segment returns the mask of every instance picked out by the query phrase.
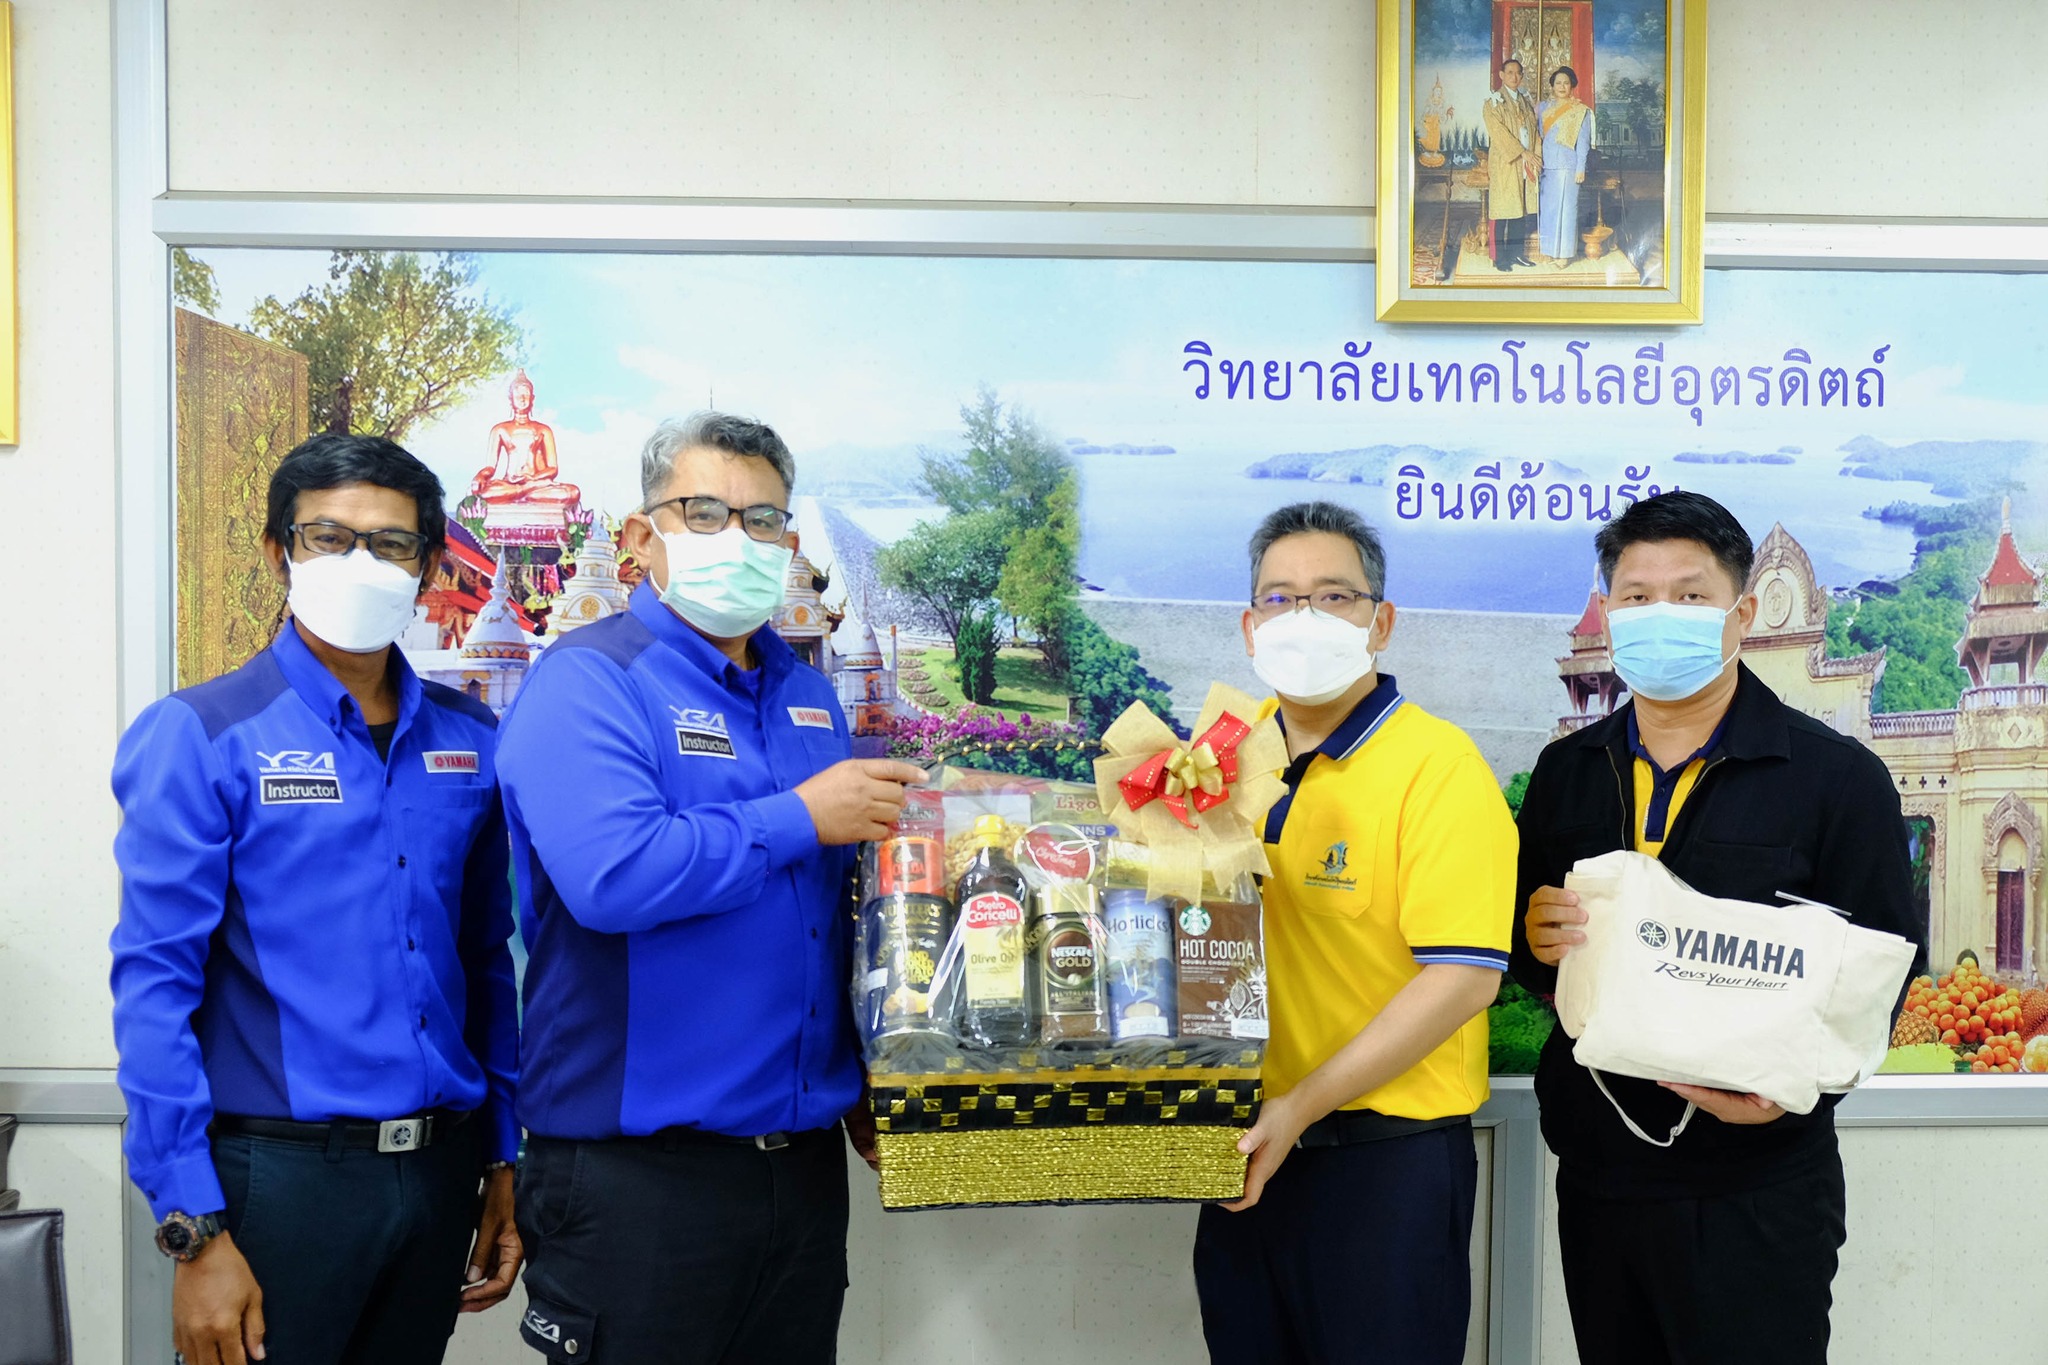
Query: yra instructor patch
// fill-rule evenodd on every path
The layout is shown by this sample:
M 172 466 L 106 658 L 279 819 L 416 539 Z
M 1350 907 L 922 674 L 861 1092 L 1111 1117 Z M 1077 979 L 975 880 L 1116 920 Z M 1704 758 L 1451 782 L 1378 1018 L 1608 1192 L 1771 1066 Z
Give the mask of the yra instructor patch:
M 736 757 L 724 716 L 720 713 L 671 706 L 679 754 L 719 757 L 729 759 Z
M 287 750 L 273 753 L 258 752 L 260 803 L 265 804 L 340 803 L 343 797 L 332 751 L 316 754 L 309 751 Z
M 824 708 L 792 706 L 786 709 L 793 724 L 800 727 L 822 728 L 829 730 L 833 728 L 832 720 L 830 711 Z

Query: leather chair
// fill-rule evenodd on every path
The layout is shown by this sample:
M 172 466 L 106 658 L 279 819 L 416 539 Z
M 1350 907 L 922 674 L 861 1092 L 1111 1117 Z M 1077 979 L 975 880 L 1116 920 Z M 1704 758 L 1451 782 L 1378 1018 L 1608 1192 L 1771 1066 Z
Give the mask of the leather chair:
M 18 1210 L 19 1192 L 7 1188 L 6 1160 L 17 1123 L 13 1116 L 0 1116 L 0 1325 L 0 1365 L 73 1365 L 62 1252 L 63 1213 L 57 1210 Z
M 0 1114 L 0 1212 L 6 1212 L 19 1206 L 20 1192 L 8 1188 L 7 1170 L 8 1158 L 14 1136 L 18 1123 L 13 1115 Z

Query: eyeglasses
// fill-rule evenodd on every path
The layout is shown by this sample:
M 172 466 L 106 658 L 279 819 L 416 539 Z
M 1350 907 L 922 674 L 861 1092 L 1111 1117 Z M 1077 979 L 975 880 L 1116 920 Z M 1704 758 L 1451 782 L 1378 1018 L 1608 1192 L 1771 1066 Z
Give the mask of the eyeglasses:
M 715 534 L 725 529 L 734 515 L 739 517 L 741 527 L 750 538 L 764 542 L 778 541 L 793 521 L 793 513 L 766 503 L 735 509 L 719 498 L 708 496 L 682 496 L 652 504 L 645 509 L 649 515 L 667 506 L 680 504 L 685 528 L 697 534 Z
M 1382 602 L 1380 597 L 1363 591 L 1336 589 L 1323 589 L 1311 594 L 1268 593 L 1252 599 L 1251 608 L 1256 619 L 1264 621 L 1298 609 L 1304 604 L 1326 614 L 1337 616 L 1349 616 L 1360 602 Z
M 288 526 L 304 553 L 316 556 L 340 556 L 350 554 L 358 543 L 366 546 L 375 558 L 394 563 L 408 563 L 420 559 L 428 544 L 427 537 L 418 533 L 389 529 L 360 532 L 331 522 L 319 521 Z

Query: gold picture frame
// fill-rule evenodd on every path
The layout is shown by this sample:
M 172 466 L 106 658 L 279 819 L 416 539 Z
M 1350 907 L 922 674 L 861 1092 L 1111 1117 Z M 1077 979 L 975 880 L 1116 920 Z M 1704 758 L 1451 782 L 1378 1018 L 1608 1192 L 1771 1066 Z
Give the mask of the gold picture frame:
M 13 88 L 13 5 L 0 0 L 0 446 L 15 446 L 19 440 L 19 388 L 17 248 L 16 239 Z
M 1475 32 L 1473 0 L 1377 0 L 1379 131 L 1376 215 L 1376 316 L 1380 321 L 1476 324 L 1697 324 L 1703 319 L 1703 145 L 1707 0 L 1665 0 L 1660 32 L 1653 7 L 1608 5 L 1601 0 L 1487 0 L 1484 32 Z M 1532 92 L 1520 70 L 1526 57 L 1547 93 Z M 1513 131 L 1513 156 L 1495 158 L 1492 143 Z

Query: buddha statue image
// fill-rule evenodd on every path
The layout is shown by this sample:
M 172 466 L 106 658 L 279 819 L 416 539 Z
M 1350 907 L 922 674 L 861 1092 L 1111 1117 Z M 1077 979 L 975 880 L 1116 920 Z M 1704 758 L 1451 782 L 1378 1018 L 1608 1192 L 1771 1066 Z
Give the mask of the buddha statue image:
M 491 464 L 477 473 L 472 490 L 488 505 L 523 503 L 557 505 L 565 509 L 579 505 L 580 488 L 560 480 L 554 429 L 533 417 L 535 387 L 522 368 L 517 371 L 507 391 L 513 415 L 493 426 L 489 435 Z
M 1446 107 L 1446 99 L 1439 75 L 1433 85 L 1421 119 L 1419 163 L 1433 169 L 1445 165 L 1445 158 L 1442 149 L 1443 128 L 1445 121 L 1455 116 L 1455 109 Z

